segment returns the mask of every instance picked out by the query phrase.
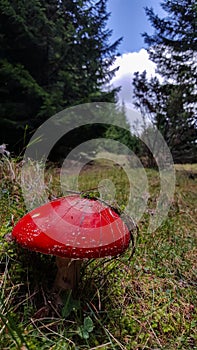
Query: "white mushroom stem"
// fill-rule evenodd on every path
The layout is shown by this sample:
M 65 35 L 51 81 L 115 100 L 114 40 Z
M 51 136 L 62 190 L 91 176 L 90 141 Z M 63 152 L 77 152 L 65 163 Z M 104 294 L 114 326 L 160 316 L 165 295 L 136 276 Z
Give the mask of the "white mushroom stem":
M 54 289 L 63 290 L 75 290 L 77 287 L 79 282 L 80 276 L 80 268 L 83 260 L 79 260 L 60 257 L 56 256 L 56 262 L 58 270 L 57 273 L 54 284 Z

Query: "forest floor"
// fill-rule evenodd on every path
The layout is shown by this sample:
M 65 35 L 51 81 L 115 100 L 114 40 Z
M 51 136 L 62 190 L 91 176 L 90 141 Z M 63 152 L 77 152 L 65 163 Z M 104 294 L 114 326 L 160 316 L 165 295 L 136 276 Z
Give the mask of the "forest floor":
M 134 256 L 129 260 L 130 254 L 129 250 L 116 259 L 103 259 L 91 262 L 83 273 L 78 291 L 75 296 L 66 291 L 61 295 L 62 305 L 57 307 L 51 288 L 56 273 L 55 258 L 22 249 L 8 238 L 14 224 L 26 213 L 26 209 L 20 186 L 21 162 L 6 158 L 0 159 L 0 294 L 0 349 L 5 350 L 47 349 L 54 350 L 80 350 L 84 349 L 99 350 L 111 349 L 132 350 L 152 350 L 161 349 L 172 350 L 176 349 L 187 350 L 197 349 L 197 223 L 197 165 L 176 165 L 176 187 L 174 196 L 169 209 L 168 215 L 159 228 L 152 232 L 148 232 L 148 224 L 160 192 L 160 178 L 157 170 L 145 169 L 148 182 L 149 196 L 146 210 L 138 223 L 139 232 Z M 129 185 L 127 175 L 122 167 L 110 161 L 102 164 L 90 164 L 82 169 L 78 177 L 79 191 L 98 191 L 98 183 L 111 186 L 114 197 L 119 207 L 123 208 L 128 199 Z M 48 194 L 51 199 L 65 195 L 64 186 L 60 186 L 64 181 L 64 171 L 60 182 L 60 169 L 50 167 L 46 170 L 45 179 Z M 70 171 L 66 176 L 65 190 L 77 180 Z M 29 191 L 30 199 L 39 196 L 40 190 L 38 178 L 37 193 Z M 107 194 L 110 201 L 110 191 Z

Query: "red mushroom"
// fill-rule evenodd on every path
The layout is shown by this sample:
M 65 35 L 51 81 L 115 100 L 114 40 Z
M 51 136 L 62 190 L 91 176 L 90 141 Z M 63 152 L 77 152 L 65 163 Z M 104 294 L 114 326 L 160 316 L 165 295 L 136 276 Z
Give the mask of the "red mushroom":
M 31 250 L 47 254 L 51 254 L 56 256 L 58 271 L 54 286 L 63 289 L 74 289 L 77 285 L 79 278 L 80 266 L 83 259 L 90 258 L 97 258 L 109 256 L 116 256 L 122 253 L 129 245 L 131 237 L 130 232 L 127 226 L 116 211 L 99 200 L 83 198 L 79 195 L 72 195 L 55 200 L 33 210 L 20 219 L 13 229 L 12 234 L 12 238 L 20 245 Z

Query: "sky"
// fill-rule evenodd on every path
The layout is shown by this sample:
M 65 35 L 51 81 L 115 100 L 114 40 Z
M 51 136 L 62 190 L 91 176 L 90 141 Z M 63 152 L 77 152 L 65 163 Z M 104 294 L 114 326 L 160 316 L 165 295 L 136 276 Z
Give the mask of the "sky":
M 108 0 L 107 10 L 111 13 L 111 15 L 108 21 L 107 28 L 114 30 L 110 40 L 111 44 L 121 37 L 124 37 L 118 49 L 119 54 L 113 67 L 120 66 L 119 70 L 116 75 L 112 80 L 111 83 L 113 87 L 122 86 L 121 90 L 119 94 L 119 102 L 123 101 L 128 107 L 132 107 L 132 83 L 133 73 L 137 71 L 142 72 L 146 69 L 148 77 L 155 75 L 155 64 L 149 60 L 148 54 L 141 34 L 145 32 L 152 35 L 153 30 L 145 14 L 144 7 L 153 7 L 155 13 L 159 14 L 159 17 L 163 17 L 165 14 L 160 5 L 160 0 Z
M 108 23 L 108 27 L 113 30 L 111 41 L 113 42 L 119 38 L 123 36 L 123 40 L 119 48 L 119 52 L 122 54 L 129 52 L 138 51 L 145 46 L 141 34 L 145 32 L 152 33 L 153 30 L 145 14 L 144 7 L 152 7 L 157 14 L 162 17 L 164 13 L 160 5 L 160 0 L 108 0 L 107 6 L 107 10 L 111 13 Z

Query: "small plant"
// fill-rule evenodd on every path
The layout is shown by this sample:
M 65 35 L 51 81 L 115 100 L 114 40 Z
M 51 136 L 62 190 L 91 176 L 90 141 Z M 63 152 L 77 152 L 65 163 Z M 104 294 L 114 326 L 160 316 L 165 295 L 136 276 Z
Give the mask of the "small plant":
M 94 325 L 92 319 L 88 316 L 84 318 L 84 320 L 83 325 L 79 326 L 77 331 L 79 335 L 82 339 L 88 339 L 90 335 L 90 334 L 93 330 L 94 329 Z

